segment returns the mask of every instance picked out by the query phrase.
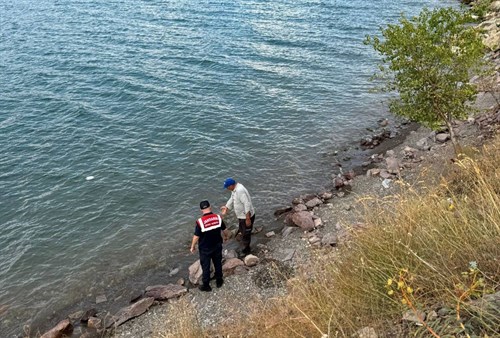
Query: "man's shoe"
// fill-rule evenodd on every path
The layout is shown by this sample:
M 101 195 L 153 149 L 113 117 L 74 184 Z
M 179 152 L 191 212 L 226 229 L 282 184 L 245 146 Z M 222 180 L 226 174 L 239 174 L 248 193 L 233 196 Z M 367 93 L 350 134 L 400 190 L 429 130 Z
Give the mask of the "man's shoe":
M 208 285 L 202 284 L 204 285 L 200 285 L 199 288 L 200 291 L 208 292 L 212 291 L 212 287 L 211 289 L 210 285 Z
M 216 287 L 218 288 L 222 287 L 222 286 L 224 282 L 224 281 L 222 278 L 221 280 L 217 280 L 216 283 Z

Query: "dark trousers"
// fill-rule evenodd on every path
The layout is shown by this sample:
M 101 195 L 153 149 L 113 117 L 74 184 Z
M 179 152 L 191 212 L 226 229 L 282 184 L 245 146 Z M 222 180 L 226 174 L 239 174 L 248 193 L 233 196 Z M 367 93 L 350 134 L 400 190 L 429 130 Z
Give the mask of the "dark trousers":
M 222 243 L 216 249 L 210 250 L 200 250 L 200 262 L 202 269 L 202 281 L 204 285 L 208 285 L 210 280 L 210 273 L 211 261 L 213 262 L 215 271 L 215 277 L 217 281 L 221 281 L 223 279 L 222 266 Z
M 251 235 L 255 218 L 255 213 L 251 218 L 251 223 L 249 227 L 246 226 L 246 219 L 238 219 L 239 223 L 239 231 L 242 235 L 242 239 L 241 241 L 244 247 L 244 249 L 249 250 L 250 248 L 251 239 Z

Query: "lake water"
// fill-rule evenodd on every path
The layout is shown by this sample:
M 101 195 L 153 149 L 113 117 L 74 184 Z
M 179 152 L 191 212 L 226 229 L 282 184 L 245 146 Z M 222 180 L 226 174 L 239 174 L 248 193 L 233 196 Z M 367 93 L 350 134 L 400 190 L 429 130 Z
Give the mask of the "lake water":
M 293 195 L 321 188 L 328 182 L 330 165 L 327 154 L 342 143 L 357 139 L 387 114 L 379 95 L 368 93 L 377 58 L 374 52 L 362 43 L 365 35 L 378 33 L 378 27 L 397 20 L 401 12 L 416 14 L 425 6 L 457 5 L 455 1 L 275 0 L 164 1 L 100 0 L 0 0 L 0 337 L 19 335 L 21 325 L 48 316 L 61 307 L 101 294 L 127 280 L 151 270 L 168 270 L 169 258 L 187 252 L 200 199 L 208 199 L 215 205 L 222 205 L 229 196 L 222 188 L 223 179 L 231 175 L 251 191 L 262 226 L 272 217 L 273 208 L 287 204 Z

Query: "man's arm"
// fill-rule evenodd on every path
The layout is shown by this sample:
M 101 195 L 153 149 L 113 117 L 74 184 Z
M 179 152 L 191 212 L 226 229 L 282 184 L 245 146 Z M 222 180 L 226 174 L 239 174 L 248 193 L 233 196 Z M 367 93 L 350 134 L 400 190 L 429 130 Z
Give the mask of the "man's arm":
M 231 209 L 233 202 L 233 194 L 231 194 L 231 196 L 224 206 L 221 207 L 221 214 L 224 216 L 227 212 L 227 211 Z
M 195 235 L 194 235 L 192 239 L 191 247 L 190 249 L 191 253 L 194 253 L 196 249 L 195 248 L 196 245 L 199 239 L 199 236 Z

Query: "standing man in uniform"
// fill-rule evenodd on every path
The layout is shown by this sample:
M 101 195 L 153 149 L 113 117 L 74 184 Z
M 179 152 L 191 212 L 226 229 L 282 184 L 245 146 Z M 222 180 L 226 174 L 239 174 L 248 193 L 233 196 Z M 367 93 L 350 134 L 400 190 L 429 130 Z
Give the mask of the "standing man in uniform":
M 210 273 L 211 261 L 213 262 L 215 270 L 216 285 L 219 289 L 223 284 L 222 259 L 222 243 L 228 238 L 227 233 L 226 226 L 220 215 L 214 214 L 211 209 L 210 204 L 207 200 L 200 202 L 202 216 L 197 220 L 190 250 L 194 254 L 196 244 L 198 243 L 200 262 L 202 269 L 202 280 L 203 284 L 199 286 L 199 290 L 208 292 L 212 290 L 210 283 Z
M 241 183 L 237 183 L 233 178 L 227 178 L 224 182 L 224 189 L 227 189 L 231 191 L 231 196 L 227 202 L 226 205 L 221 207 L 223 217 L 227 212 L 227 211 L 233 208 L 239 223 L 239 231 L 242 235 L 242 243 L 244 247 L 242 253 L 246 255 L 250 253 L 250 249 L 251 235 L 255 218 L 255 212 L 249 192 Z

